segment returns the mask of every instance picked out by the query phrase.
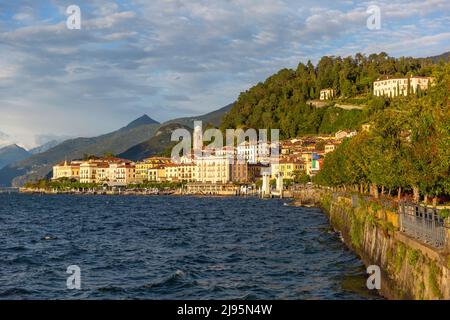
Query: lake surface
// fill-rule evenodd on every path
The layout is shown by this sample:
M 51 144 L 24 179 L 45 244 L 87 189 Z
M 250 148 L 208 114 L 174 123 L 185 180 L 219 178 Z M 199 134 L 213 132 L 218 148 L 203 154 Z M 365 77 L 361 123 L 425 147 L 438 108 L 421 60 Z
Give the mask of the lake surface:
M 0 299 L 375 299 L 379 298 L 365 289 L 365 271 L 362 263 L 341 241 L 338 234 L 332 232 L 326 217 L 320 210 L 285 206 L 286 200 L 261 200 L 253 198 L 145 197 L 123 196 L 63 196 L 8 194 L 0 194 Z M 81 271 L 81 290 L 68 290 L 66 284 L 69 265 L 78 265 Z

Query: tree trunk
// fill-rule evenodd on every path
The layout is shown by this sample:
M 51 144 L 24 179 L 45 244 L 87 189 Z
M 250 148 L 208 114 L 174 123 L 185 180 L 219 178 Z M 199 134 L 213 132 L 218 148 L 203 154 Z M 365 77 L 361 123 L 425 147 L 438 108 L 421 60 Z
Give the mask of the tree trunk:
M 413 189 L 413 196 L 414 202 L 418 203 L 420 200 L 420 193 L 419 193 L 420 191 L 418 186 L 414 186 Z
M 428 205 L 428 194 L 425 194 L 424 197 L 424 201 L 425 205 Z
M 400 186 L 398 189 L 398 201 L 402 200 L 401 199 L 402 193 L 402 189 Z
M 373 196 L 377 199 L 379 198 L 378 190 L 378 186 L 374 183 L 373 182 L 372 187 Z
M 360 193 L 363 194 L 364 194 L 364 187 L 363 183 L 360 183 Z
M 381 195 L 383 196 L 384 195 L 385 187 L 383 184 L 381 190 Z

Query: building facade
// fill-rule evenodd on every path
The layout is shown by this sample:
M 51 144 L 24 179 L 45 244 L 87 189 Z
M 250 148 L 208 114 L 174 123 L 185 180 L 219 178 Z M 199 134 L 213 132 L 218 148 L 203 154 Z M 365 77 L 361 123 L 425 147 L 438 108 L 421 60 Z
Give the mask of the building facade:
M 328 88 L 320 91 L 320 100 L 329 100 L 335 97 L 335 90 L 330 88 Z
M 163 165 L 171 163 L 171 159 L 170 158 L 162 157 L 151 157 L 153 158 L 148 158 L 136 163 L 136 180 L 139 182 L 143 182 L 147 180 L 148 180 L 149 174 L 149 170 L 160 166 Z
M 406 78 L 394 78 L 374 81 L 374 95 L 377 96 L 395 97 L 401 95 L 406 96 L 412 93 L 416 94 L 419 89 L 423 91 L 427 90 L 432 83 L 433 79 L 429 77 L 419 77 L 414 77 Z
M 196 159 L 197 172 L 196 181 L 204 183 L 227 183 L 232 180 L 232 165 L 235 159 L 225 156 L 208 156 Z
M 148 170 L 148 179 L 146 179 L 150 182 L 161 182 L 165 181 L 166 174 L 165 171 L 165 167 L 163 166 L 158 166 Z
M 110 186 L 122 186 L 138 182 L 136 181 L 136 168 L 134 163 L 126 159 L 112 158 L 104 158 L 100 159 L 93 159 L 85 161 L 80 164 L 79 179 L 81 183 L 86 183 L 106 184 Z
M 79 180 L 80 178 L 80 167 L 81 161 L 74 161 L 70 162 L 64 161 L 64 162 L 57 165 L 53 167 L 53 171 L 52 180 L 57 180 L 63 178 L 74 179 Z
M 287 159 L 282 159 L 277 163 L 271 164 L 271 174 L 272 174 L 271 178 L 274 179 L 280 174 L 282 175 L 284 179 L 294 179 L 296 173 L 299 172 L 305 172 L 305 162 L 299 159 L 295 158 L 285 158 Z

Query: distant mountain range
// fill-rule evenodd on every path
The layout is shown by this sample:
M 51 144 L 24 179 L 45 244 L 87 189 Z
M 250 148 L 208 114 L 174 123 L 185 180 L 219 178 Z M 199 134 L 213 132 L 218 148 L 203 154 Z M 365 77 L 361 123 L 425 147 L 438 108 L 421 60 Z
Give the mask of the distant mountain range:
M 138 161 L 148 157 L 163 153 L 174 143 L 171 140 L 172 132 L 177 129 L 182 128 L 192 132 L 191 128 L 187 126 L 177 123 L 169 123 L 161 126 L 154 135 L 148 140 L 134 146 L 122 153 L 118 155 L 118 157 L 128 159 L 135 161 Z
M 164 153 L 170 146 L 174 144 L 171 140 L 171 136 L 173 131 L 179 128 L 182 128 L 192 132 L 194 121 L 202 121 L 204 127 L 209 126 L 219 127 L 225 114 L 232 108 L 233 104 L 230 104 L 220 109 L 207 114 L 194 117 L 188 117 L 171 120 L 166 122 L 161 125 L 153 137 L 146 141 L 136 145 L 118 155 L 119 157 L 136 161 L 158 154 Z
M 82 159 L 85 155 L 96 155 L 100 156 L 106 153 L 111 153 L 126 158 L 137 161 L 149 156 L 163 152 L 170 144 L 171 132 L 177 128 L 192 128 L 194 119 L 204 121 L 204 126 L 210 124 L 218 127 L 224 115 L 230 110 L 232 105 L 229 105 L 216 111 L 196 117 L 181 118 L 169 121 L 162 124 L 145 115 L 133 121 L 126 126 L 116 131 L 96 137 L 70 139 L 54 145 L 50 143 L 45 146 L 40 146 L 41 150 L 30 150 L 26 157 L 9 163 L 0 170 L 0 186 L 22 186 L 26 181 L 33 180 L 48 176 L 54 164 L 66 160 Z
M 28 157 L 32 154 L 23 148 L 15 144 L 14 144 L 1 148 L 0 149 L 0 169 L 12 163 L 28 158 Z
M 45 143 L 37 147 L 33 148 L 27 151 L 31 154 L 37 154 L 42 153 L 56 146 L 62 142 L 63 141 L 57 140 L 52 140 L 50 141 Z
M 442 61 L 446 62 L 449 61 L 450 55 L 450 51 L 445 53 L 444 53 L 440 55 L 429 57 L 427 58 L 430 59 L 435 63 L 439 63 L 438 62 Z
M 230 104 L 213 112 L 211 112 L 201 116 L 180 118 L 168 121 L 163 124 L 177 123 L 188 127 L 193 128 L 194 121 L 202 121 L 204 126 L 208 124 L 219 128 L 224 115 L 230 111 L 234 104 Z

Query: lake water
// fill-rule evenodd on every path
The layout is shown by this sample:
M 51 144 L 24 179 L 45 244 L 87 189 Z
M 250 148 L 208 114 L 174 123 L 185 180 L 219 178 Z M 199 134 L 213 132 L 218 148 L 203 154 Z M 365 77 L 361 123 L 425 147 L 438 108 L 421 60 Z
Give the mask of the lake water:
M 285 206 L 286 200 L 261 200 L 253 198 L 232 198 L 105 196 L 64 196 L 0 194 L 0 299 L 378 299 L 365 288 L 366 275 L 363 265 L 353 253 L 341 242 L 338 234 L 332 232 L 326 217 L 320 210 Z M 66 284 L 69 265 L 79 266 L 81 273 L 81 290 L 68 290 Z

